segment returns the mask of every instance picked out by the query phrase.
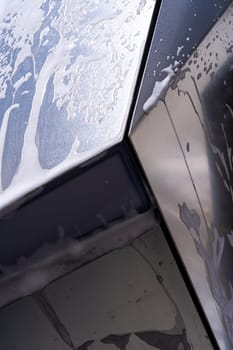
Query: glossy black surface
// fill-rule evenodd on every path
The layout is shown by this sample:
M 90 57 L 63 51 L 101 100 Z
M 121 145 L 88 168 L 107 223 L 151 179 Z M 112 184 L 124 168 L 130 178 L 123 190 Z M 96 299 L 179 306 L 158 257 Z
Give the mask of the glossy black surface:
M 77 237 L 82 237 L 99 229 L 104 229 L 116 221 L 131 217 L 147 210 L 151 204 L 147 193 L 140 178 L 140 173 L 129 146 L 123 142 L 96 160 L 82 168 L 75 170 L 53 183 L 48 184 L 42 194 L 13 211 L 9 209 L 9 213 L 0 219 L 0 265 L 15 265 L 21 256 L 29 257 L 46 244 L 58 242 L 60 238 Z

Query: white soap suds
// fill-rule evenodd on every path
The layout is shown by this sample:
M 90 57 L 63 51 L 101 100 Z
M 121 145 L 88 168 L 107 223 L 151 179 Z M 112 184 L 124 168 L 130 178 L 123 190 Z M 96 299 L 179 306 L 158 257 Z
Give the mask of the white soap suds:
M 183 44 L 182 46 L 178 46 L 177 49 L 177 56 L 179 56 L 184 47 Z
M 169 87 L 171 82 L 175 76 L 176 65 L 176 62 L 174 65 L 170 65 L 161 71 L 167 73 L 167 76 L 161 81 L 156 81 L 151 95 L 146 101 L 143 106 L 143 110 L 146 114 L 147 113 L 157 105 L 158 101 L 162 98 L 164 98 L 165 94 Z
M 41 186 L 49 180 L 99 153 L 120 141 L 126 124 L 143 50 L 153 11 L 154 0 L 143 0 L 138 3 L 114 0 L 110 2 L 65 0 L 51 2 L 40 0 L 14 0 L 2 2 L 0 12 L 0 33 L 5 42 L 0 51 L 0 97 L 4 100 L 1 104 L 3 119 L 0 132 L 0 178 L 8 176 L 2 155 L 6 153 L 5 145 L 10 113 L 17 109 L 18 114 L 22 113 L 25 118 L 22 122 L 26 127 L 18 168 L 13 169 L 13 175 L 0 191 L 1 198 L 0 209 L 3 208 Z M 51 129 L 51 137 L 49 142 L 39 128 L 40 115 L 46 110 L 45 102 L 50 92 L 52 96 L 49 108 L 55 106 L 57 114 L 61 113 L 62 123 L 58 122 L 61 115 L 57 116 L 58 124 Z M 54 146 L 62 155 L 58 163 L 52 167 L 41 165 L 43 158 L 53 158 L 53 139 L 56 140 L 55 128 L 59 128 L 60 138 L 65 141 L 60 143 L 61 151 L 55 142 Z M 29 117 L 25 116 L 26 104 L 32 105 Z M 50 144 L 42 153 L 39 145 Z M 24 98 L 21 103 L 14 100 L 16 95 Z M 65 143 L 71 146 L 63 156 Z M 53 89 L 47 89 L 52 79 Z

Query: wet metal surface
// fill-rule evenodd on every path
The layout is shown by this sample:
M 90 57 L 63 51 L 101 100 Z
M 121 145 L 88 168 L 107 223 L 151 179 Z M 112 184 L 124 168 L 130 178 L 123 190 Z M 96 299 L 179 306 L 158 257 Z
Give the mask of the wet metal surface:
M 115 144 L 122 139 L 143 50 L 155 4 L 154 0 L 138 1 L 113 1 L 35 0 L 14 0 L 10 1 L 2 0 L 0 15 L 1 22 L 0 31 L 1 40 L 0 55 L 0 160 L 0 208 L 19 197 L 35 189 L 54 177 L 79 164 Z
M 232 100 L 233 92 L 232 77 L 233 57 L 232 53 L 233 37 L 233 6 L 231 5 L 192 55 L 180 72 L 172 68 L 174 73 L 166 86 L 154 102 L 155 108 L 151 108 L 133 132 L 132 139 L 138 154 L 154 191 L 155 195 L 179 252 L 203 307 L 221 349 L 232 349 L 233 343 L 233 277 L 232 273 L 233 241 L 232 237 L 233 223 L 232 217 L 233 203 L 233 163 L 232 158 L 233 140 L 232 136 L 233 124 L 233 109 Z
M 60 337 L 64 342 L 71 349 L 75 349 L 71 338 L 69 333 L 60 320 L 55 311 L 50 304 L 47 299 L 43 292 L 40 292 L 36 294 L 35 293 L 34 297 L 40 308 L 46 316 L 46 317 L 49 321 L 54 327 Z
M 181 346 L 183 350 L 191 350 L 191 347 L 187 340 L 186 335 L 184 330 L 182 334 L 168 334 L 156 331 L 145 331 L 143 332 L 138 332 L 126 334 L 118 335 L 110 335 L 104 338 L 99 340 L 102 344 L 111 344 L 116 346 L 120 350 L 125 350 L 130 340 L 130 337 L 134 335 L 137 338 L 141 340 L 146 344 L 150 345 L 156 349 L 164 350 L 175 349 L 173 350 L 179 350 Z M 77 349 L 79 350 L 83 349 L 84 344 L 89 346 L 90 342 L 86 342 Z
M 16 265 L 10 266 L 0 266 L 2 273 L 0 281 L 0 307 L 36 292 L 44 287 L 51 282 L 81 266 L 111 251 L 121 248 L 155 226 L 154 214 L 150 211 L 143 214 L 139 214 L 135 216 L 126 218 L 124 221 L 116 222 L 111 226 L 111 224 L 103 230 L 96 232 L 82 240 L 65 237 L 62 229 L 61 236 L 54 244 L 45 243 L 28 259 L 21 257 Z
M 0 310 L 0 345 L 5 350 L 22 350 L 30 348 L 56 350 L 101 350 L 106 349 L 133 350 L 137 349 L 148 350 L 208 350 L 212 349 L 202 324 L 164 237 L 160 227 L 155 223 L 154 228 L 137 239 L 132 241 L 129 245 L 102 257 L 50 285 L 42 291 L 15 303 Z
M 143 105 L 148 96 L 151 92 L 155 81 L 162 81 L 166 74 L 163 69 L 177 61 L 181 66 L 185 63 L 192 53 L 220 16 L 231 2 L 231 0 L 186 0 L 188 1 L 180 0 L 171 1 L 169 0 L 163 0 L 161 6 L 154 33 L 149 56 L 147 62 L 135 112 L 132 122 L 132 128 L 143 116 Z
M 0 218 L 0 280 L 9 270 L 22 268 L 34 257 L 42 254 L 60 242 L 66 241 L 70 238 L 81 238 L 113 226 L 113 223 L 119 223 L 148 210 L 151 204 L 142 181 L 131 150 L 124 141 L 118 146 L 114 147 L 96 160 L 83 168 L 74 170 L 61 179 L 57 179 L 56 183 L 48 184 L 43 193 L 33 199 L 14 209 L 10 208 L 8 212 Z

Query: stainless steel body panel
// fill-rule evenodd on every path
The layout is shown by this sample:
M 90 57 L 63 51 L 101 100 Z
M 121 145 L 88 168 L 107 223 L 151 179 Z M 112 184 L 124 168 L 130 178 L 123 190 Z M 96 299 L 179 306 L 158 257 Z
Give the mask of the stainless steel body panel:
M 106 1 L 40 0 L 34 1 L 16 0 L 12 1 L 2 1 L 0 15 L 1 20 L 0 35 L 1 40 L 0 55 L 0 203 L 0 209 L 52 179 L 122 140 L 143 51 L 155 4 L 155 0 L 141 1 Z
M 164 81 L 156 84 L 150 97 L 153 101 L 148 106 L 148 99 L 144 104 L 145 110 L 148 112 L 133 131 L 131 138 L 146 173 L 171 234 L 205 312 L 220 348 L 225 350 L 232 349 L 233 343 L 233 274 L 231 269 L 233 254 L 233 162 L 232 158 L 233 142 L 232 132 L 233 128 L 233 48 L 233 7 L 230 6 L 192 55 L 184 67 L 177 72 L 175 62 L 167 68 Z
M 153 88 L 155 80 L 162 80 L 166 75 L 163 69 L 177 61 L 180 66 L 184 64 L 222 14 L 231 3 L 231 0 L 199 0 L 191 1 L 177 0 L 173 1 L 169 0 L 163 0 L 161 4 L 153 35 L 150 51 L 147 61 L 141 85 L 140 94 L 139 93 L 137 104 L 131 125 L 132 129 L 143 115 L 143 105 L 149 94 Z

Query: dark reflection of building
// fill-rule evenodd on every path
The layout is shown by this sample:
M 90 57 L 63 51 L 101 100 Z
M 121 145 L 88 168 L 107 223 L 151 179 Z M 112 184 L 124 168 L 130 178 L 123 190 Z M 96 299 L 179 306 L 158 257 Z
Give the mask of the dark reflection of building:
M 209 163 L 211 171 L 211 176 L 214 217 L 214 225 L 219 228 L 219 233 L 223 235 L 229 234 L 233 228 L 233 72 L 231 67 L 233 62 L 231 57 L 214 76 L 207 88 L 203 94 L 203 106 L 205 117 L 205 125 L 208 135 L 207 141 L 209 154 Z M 228 250 L 229 240 L 226 240 L 227 244 L 225 250 Z M 230 253 L 226 251 L 228 257 Z M 232 273 L 229 277 L 233 278 Z
M 207 87 L 202 96 L 202 106 L 205 118 L 206 141 L 207 145 L 211 180 L 212 194 L 213 222 L 209 232 L 209 242 L 208 246 L 209 254 L 209 261 L 207 264 L 207 269 L 213 294 L 222 313 L 225 326 L 231 339 L 233 335 L 232 323 L 233 301 L 233 277 L 232 270 L 233 248 L 231 241 L 233 229 L 233 85 L 232 56 L 225 63 L 212 77 L 211 82 Z

